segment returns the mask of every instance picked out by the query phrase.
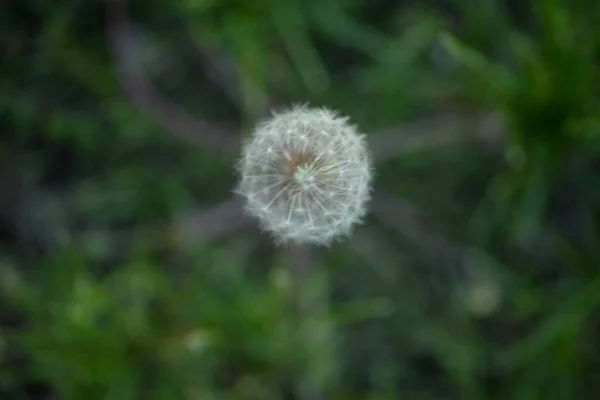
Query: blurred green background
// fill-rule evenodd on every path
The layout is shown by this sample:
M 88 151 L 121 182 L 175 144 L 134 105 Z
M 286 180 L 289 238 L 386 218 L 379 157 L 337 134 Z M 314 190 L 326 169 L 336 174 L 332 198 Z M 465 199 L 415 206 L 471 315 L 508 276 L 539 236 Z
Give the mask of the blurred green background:
M 21 0 L 4 2 L 0 14 L 0 399 L 295 399 L 299 400 L 340 399 L 594 399 L 600 390 L 600 247 L 600 3 L 594 0 L 398 0 L 288 0 L 60 1 Z M 240 201 L 232 196 L 240 140 L 272 110 L 302 103 L 331 107 L 350 117 L 366 133 L 376 161 L 374 192 L 367 221 L 350 237 L 329 248 L 298 249 L 275 246 L 241 211 Z

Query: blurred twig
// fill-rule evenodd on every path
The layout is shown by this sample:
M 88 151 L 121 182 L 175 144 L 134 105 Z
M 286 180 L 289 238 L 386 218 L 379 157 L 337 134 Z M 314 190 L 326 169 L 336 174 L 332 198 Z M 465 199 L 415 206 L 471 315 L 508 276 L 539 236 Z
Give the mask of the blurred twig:
M 471 116 L 467 115 L 448 114 L 434 117 L 393 127 L 371 135 L 369 140 L 376 162 L 382 162 L 394 157 L 411 154 L 415 152 L 439 148 L 449 145 L 470 142 L 477 142 L 487 145 L 494 145 L 501 140 L 503 125 L 501 118 L 496 115 Z
M 383 232 L 379 227 L 370 226 L 356 230 L 351 239 L 351 249 L 359 256 L 365 259 L 385 283 L 390 284 L 396 284 L 400 279 L 402 275 L 402 270 L 399 266 L 407 262 L 407 256 L 401 252 Z
M 244 90 L 251 88 L 250 92 L 261 92 L 264 90 L 246 78 L 245 81 L 242 73 L 233 56 L 224 49 L 218 47 L 205 40 L 188 28 L 187 33 L 191 40 L 195 55 L 201 64 L 205 66 L 206 72 L 211 80 L 223 90 L 232 103 L 236 105 L 239 110 L 249 113 L 249 116 L 255 119 L 262 119 L 268 117 L 270 110 L 277 108 L 266 95 L 255 102 L 252 102 L 252 107 L 248 107 L 248 99 L 245 99 Z
M 183 212 L 176 216 L 171 224 L 169 229 L 172 239 L 179 245 L 187 245 L 196 244 L 209 239 L 230 235 L 251 225 L 253 221 L 243 212 L 243 201 L 239 198 L 235 198 L 224 202 L 207 210 L 194 210 Z
M 127 94 L 134 104 L 151 115 L 169 132 L 182 139 L 199 146 L 216 149 L 227 150 L 233 150 L 237 148 L 239 140 L 234 131 L 198 118 L 161 97 L 135 58 L 133 48 L 130 31 L 126 18 L 126 0 L 105 0 L 107 11 L 107 20 L 109 44 L 115 60 L 118 77 Z
M 183 211 L 163 222 L 146 224 L 129 228 L 113 229 L 108 229 L 108 246 L 112 249 L 127 248 L 136 237 L 140 236 L 162 248 L 171 249 L 177 249 L 201 245 L 208 241 L 232 235 L 252 225 L 252 220 L 244 213 L 241 199 L 236 198 L 221 202 L 215 206 L 202 209 L 194 209 Z M 87 229 L 72 230 L 69 235 L 70 239 L 81 245 L 85 245 L 88 240 L 92 240 L 102 228 L 91 227 Z
M 286 250 L 286 258 L 291 270 L 295 288 L 294 298 L 299 319 L 299 327 L 306 351 L 310 353 L 313 349 L 322 350 L 324 342 L 329 337 L 313 337 L 319 332 L 309 325 L 320 320 L 327 314 L 329 307 L 327 290 L 321 287 L 311 287 L 310 283 L 315 277 L 316 257 L 314 253 L 314 249 L 308 246 L 296 245 L 287 245 Z M 321 400 L 326 398 L 322 384 L 322 379 L 312 361 L 320 362 L 313 357 L 308 357 L 309 364 L 302 371 L 296 383 L 296 392 L 298 400 Z
M 430 231 L 426 226 L 425 222 L 414 205 L 406 200 L 391 195 L 380 187 L 377 187 L 374 193 L 371 204 L 372 214 L 380 224 L 398 232 L 412 241 L 416 246 L 426 257 L 435 260 L 433 261 L 443 260 L 445 264 L 461 264 L 463 248 L 460 244 L 454 243 L 447 239 Z
M 190 38 L 194 50 L 194 54 L 200 62 L 204 65 L 209 78 L 223 90 L 228 97 L 230 101 L 238 107 L 243 109 L 243 101 L 240 89 L 240 77 L 234 59 L 225 51 L 204 40 L 191 29 L 187 28 L 187 34 Z
M 310 246 L 294 245 L 289 244 L 286 248 L 286 256 L 294 281 L 298 285 L 295 287 L 299 290 L 302 289 L 302 282 L 304 282 L 313 275 L 315 263 L 316 261 L 314 251 Z M 299 301 L 298 306 L 300 313 L 309 312 L 320 305 L 317 304 L 307 303 L 303 301 Z

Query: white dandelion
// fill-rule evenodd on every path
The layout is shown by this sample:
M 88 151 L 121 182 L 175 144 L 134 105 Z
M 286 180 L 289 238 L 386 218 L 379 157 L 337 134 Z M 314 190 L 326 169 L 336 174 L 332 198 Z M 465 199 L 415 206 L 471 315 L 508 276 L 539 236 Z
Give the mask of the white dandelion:
M 316 244 L 329 245 L 334 238 L 349 235 L 354 225 L 361 222 L 366 212 L 366 205 L 370 197 L 372 173 L 370 154 L 367 149 L 364 135 L 358 133 L 356 127 L 350 124 L 347 117 L 342 117 L 329 109 L 300 106 L 275 114 L 272 118 L 259 124 L 254 131 L 252 137 L 244 143 L 242 157 L 238 165 L 240 177 L 236 192 L 246 199 L 246 211 L 259 219 L 261 228 L 271 233 L 277 243 Z

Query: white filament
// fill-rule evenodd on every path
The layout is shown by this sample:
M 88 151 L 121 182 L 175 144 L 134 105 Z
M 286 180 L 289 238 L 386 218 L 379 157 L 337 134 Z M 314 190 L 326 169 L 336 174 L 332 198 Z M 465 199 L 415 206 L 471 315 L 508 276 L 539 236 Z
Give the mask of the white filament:
M 354 225 L 360 223 L 366 212 L 366 205 L 370 197 L 372 173 L 371 161 L 364 138 L 348 120 L 327 109 L 319 108 L 295 107 L 277 114 L 257 126 L 251 139 L 245 142 L 238 168 L 241 177 L 235 192 L 246 198 L 246 211 L 258 219 L 262 228 L 272 234 L 278 243 L 287 242 L 321 244 L 328 245 L 335 237 L 349 235 Z M 307 161 L 299 163 L 292 172 L 286 170 L 295 156 L 309 154 Z

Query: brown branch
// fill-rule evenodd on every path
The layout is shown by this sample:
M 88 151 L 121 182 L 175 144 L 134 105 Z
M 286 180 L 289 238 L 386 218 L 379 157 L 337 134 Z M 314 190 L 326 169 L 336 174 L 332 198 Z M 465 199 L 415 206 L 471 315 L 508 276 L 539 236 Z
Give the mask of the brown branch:
M 126 18 L 126 0 L 105 0 L 107 11 L 107 23 L 109 46 L 114 58 L 119 81 L 132 102 L 138 107 L 154 117 L 166 130 L 179 138 L 201 147 L 231 151 L 236 150 L 239 144 L 239 138 L 235 136 L 234 131 L 198 118 L 161 97 L 136 59 L 130 31 Z

